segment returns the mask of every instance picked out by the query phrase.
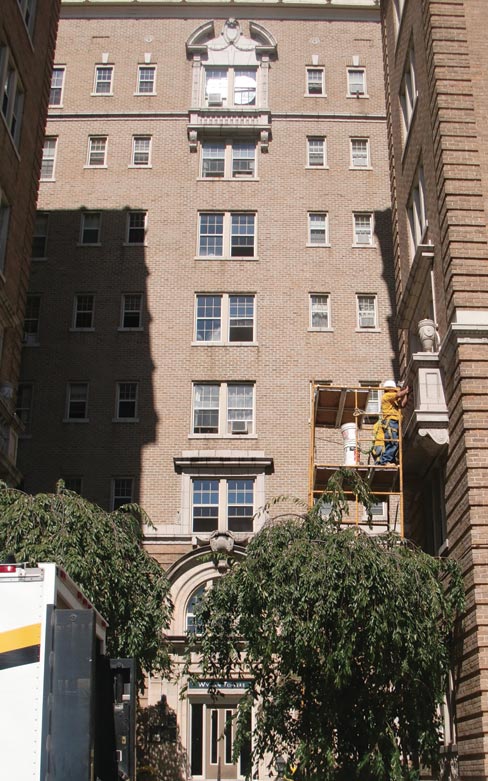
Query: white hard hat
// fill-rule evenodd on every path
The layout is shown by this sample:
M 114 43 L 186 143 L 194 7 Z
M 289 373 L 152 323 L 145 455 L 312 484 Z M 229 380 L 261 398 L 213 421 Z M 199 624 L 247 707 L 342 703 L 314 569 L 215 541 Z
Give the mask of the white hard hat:
M 397 387 L 397 383 L 393 380 L 386 380 L 383 384 L 383 388 L 389 388 L 396 389 Z

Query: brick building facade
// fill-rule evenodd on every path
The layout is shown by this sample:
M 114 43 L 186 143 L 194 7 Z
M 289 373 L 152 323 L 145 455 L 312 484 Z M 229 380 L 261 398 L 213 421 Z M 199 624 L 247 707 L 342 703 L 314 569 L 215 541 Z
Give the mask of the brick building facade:
M 373 0 L 331 2 L 319 10 L 312 4 L 240 6 L 237 20 L 235 5 L 64 1 L 62 7 L 44 152 L 29 299 L 30 313 L 18 407 L 27 427 L 19 453 L 27 491 L 52 490 L 58 478 L 107 509 L 131 500 L 140 501 L 155 525 L 146 534 L 147 547 L 169 571 L 176 614 L 171 628 L 176 664 L 193 617 L 195 594 L 218 574 L 209 557 L 211 539 L 220 534 L 240 551 L 264 519 L 253 514 L 267 501 L 282 494 L 308 498 L 310 383 L 313 378 L 339 385 L 375 385 L 396 374 L 395 278 L 393 273 L 387 139 L 379 7 Z M 179 700 L 179 683 L 150 680 L 147 702 L 157 703 L 163 693 L 176 713 L 182 746 L 188 748 L 188 769 L 194 777 L 217 778 L 222 762 L 229 778 L 241 777 L 244 767 L 220 756 L 225 744 L 212 743 L 215 713 L 203 688 Z M 232 712 L 240 692 L 228 688 L 224 707 Z
M 486 603 L 487 593 L 487 455 L 486 419 L 487 411 L 488 309 L 486 264 L 488 259 L 487 203 L 488 191 L 488 96 L 486 80 L 488 56 L 482 33 L 487 5 L 481 0 L 384 0 L 382 10 L 391 171 L 396 288 L 401 339 L 400 348 L 401 367 L 416 392 L 404 424 L 406 511 L 409 535 L 433 553 L 456 557 L 462 568 L 466 584 L 467 608 L 452 684 L 455 704 L 446 723 L 445 742 L 446 772 L 466 780 L 488 778 L 487 735 L 488 656 Z M 419 352 L 419 330 L 433 333 L 431 353 Z
M 11 485 L 16 485 L 22 477 L 16 465 L 18 435 L 21 428 L 14 414 L 15 395 L 19 376 L 25 300 L 28 284 L 29 266 L 42 148 L 51 74 L 60 4 L 60 0 L 4 0 L 0 17 L 0 82 L 2 86 L 2 103 L 0 109 L 0 392 L 0 478 Z

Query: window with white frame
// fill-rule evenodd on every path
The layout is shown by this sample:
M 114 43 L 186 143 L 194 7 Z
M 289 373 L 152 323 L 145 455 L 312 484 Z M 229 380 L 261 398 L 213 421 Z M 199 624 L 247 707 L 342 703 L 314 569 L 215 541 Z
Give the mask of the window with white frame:
M 329 294 L 314 294 L 309 295 L 310 329 L 313 330 L 331 330 L 330 304 L 330 298 Z
M 328 214 L 325 212 L 310 212 L 308 215 L 308 246 L 326 246 L 329 244 L 328 229 Z
M 369 389 L 363 422 L 371 424 L 375 424 L 376 423 L 381 412 L 381 397 L 380 382 L 376 380 L 366 380 L 359 383 L 361 387 L 366 387 Z
M 198 606 L 202 599 L 206 590 L 206 585 L 201 585 L 191 596 L 186 608 L 185 622 L 186 632 L 190 634 L 200 634 L 202 627 L 198 617 Z
M 104 64 L 95 66 L 95 72 L 93 94 L 98 95 L 111 95 L 113 92 L 113 76 L 114 70 L 113 66 Z
M 28 31 L 30 36 L 32 37 L 34 27 L 36 4 L 36 0 L 18 0 L 18 5 L 26 25 Z
M 7 201 L 1 189 L 0 190 L 0 272 L 3 273 L 5 268 L 8 236 L 10 217 L 10 205 Z
M 93 330 L 94 326 L 94 315 L 95 297 L 93 294 L 85 293 L 75 295 L 73 313 L 73 328 L 76 330 Z
M 151 136 L 141 136 L 133 136 L 132 149 L 132 157 L 131 164 L 135 167 L 150 167 L 151 163 Z
M 350 138 L 351 162 L 351 167 L 355 169 L 362 169 L 370 167 L 370 163 L 369 138 Z
M 347 68 L 348 96 L 366 96 L 366 72 L 364 68 Z
M 306 67 L 306 96 L 325 96 L 325 72 L 323 67 Z
M 137 86 L 136 94 L 141 95 L 152 95 L 156 94 L 156 65 L 138 65 Z
M 127 244 L 136 244 L 141 245 L 145 243 L 147 224 L 147 211 L 129 211 L 127 218 Z
M 254 434 L 254 383 L 194 383 L 193 388 L 193 417 L 192 434 L 228 437 L 241 435 L 248 436 Z
M 126 504 L 132 503 L 134 495 L 134 481 L 132 477 L 114 477 L 111 482 L 111 507 L 112 511 L 116 510 Z
M 427 222 L 426 202 L 425 183 L 423 167 L 419 165 L 410 193 L 407 208 L 407 215 L 410 234 L 411 252 L 412 256 L 414 255 L 418 245 L 422 243 L 428 223 Z
M 116 388 L 116 420 L 137 420 L 138 382 L 118 382 Z
M 256 169 L 256 143 L 238 142 L 204 142 L 202 146 L 202 165 L 201 174 L 203 178 L 254 178 Z
M 101 212 L 82 212 L 81 217 L 80 239 L 80 243 L 84 245 L 99 245 L 100 241 L 101 223 Z
M 253 343 L 255 338 L 255 294 L 197 294 L 195 302 L 195 341 L 201 343 Z
M 204 102 L 209 108 L 225 106 L 243 109 L 256 106 L 257 96 L 257 72 L 255 68 L 211 68 L 205 68 Z
M 16 410 L 16 414 L 23 424 L 25 429 L 24 433 L 28 434 L 30 431 L 32 419 L 33 387 L 32 383 L 20 383 L 17 390 Z
M 39 344 L 39 331 L 40 315 L 41 297 L 37 294 L 27 294 L 24 318 L 24 329 L 23 341 L 25 345 L 35 345 Z
M 217 530 L 228 530 L 234 532 L 248 533 L 253 531 L 253 522 L 255 511 L 255 501 L 254 478 L 250 477 L 240 478 L 212 478 L 208 479 L 194 478 L 192 482 L 192 530 L 196 533 L 210 533 Z
M 142 294 L 136 293 L 122 294 L 121 311 L 121 317 L 120 328 L 123 330 L 140 330 L 142 326 Z
M 88 420 L 88 383 L 68 383 L 67 392 L 67 411 L 66 418 L 70 421 L 84 421 Z
M 31 253 L 31 258 L 37 260 L 47 258 L 47 241 L 49 217 L 48 213 L 42 212 L 37 212 L 35 221 Z
M 88 142 L 87 167 L 106 167 L 107 163 L 107 149 L 108 141 L 107 136 L 90 136 Z
M 371 213 L 353 213 L 354 237 L 354 246 L 371 246 L 373 243 L 373 219 Z
M 356 298 L 357 302 L 357 314 L 358 330 L 369 330 L 377 328 L 377 296 L 374 294 L 357 294 Z
M 55 65 L 52 70 L 49 102 L 49 106 L 54 107 L 61 107 L 63 103 L 64 82 L 65 76 L 65 67 Z
M 414 47 L 410 46 L 407 56 L 403 75 L 400 87 L 400 91 L 399 95 L 404 136 L 405 139 L 408 135 L 413 118 L 418 95 L 417 91 L 416 76 Z
M 325 137 L 307 137 L 307 167 L 314 168 L 324 168 L 327 166 L 326 149 L 326 141 Z
M 57 145 L 58 137 L 46 137 L 44 141 L 42 156 L 41 170 L 40 177 L 41 181 L 54 181 Z
M 371 515 L 371 521 L 374 525 L 375 522 L 378 523 L 384 522 L 388 520 L 388 503 L 385 501 L 381 501 L 379 502 L 375 502 L 371 505 L 370 509 Z M 368 518 L 365 507 L 363 513 L 363 520 L 367 520 Z
M 15 145 L 18 146 L 20 139 L 21 124 L 24 99 L 24 89 L 16 65 L 8 48 L 3 46 L 0 50 L 0 83 L 2 86 L 0 110 Z
M 256 215 L 252 213 L 238 212 L 212 212 L 199 214 L 199 237 L 198 256 L 209 258 L 238 257 L 247 258 L 256 256 Z

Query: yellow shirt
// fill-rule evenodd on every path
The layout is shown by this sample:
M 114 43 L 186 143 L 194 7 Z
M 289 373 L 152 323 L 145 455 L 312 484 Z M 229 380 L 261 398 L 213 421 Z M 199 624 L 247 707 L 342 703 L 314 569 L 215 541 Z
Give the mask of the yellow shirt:
M 398 405 L 399 401 L 396 397 L 398 392 L 397 390 L 391 389 L 383 392 L 381 403 L 381 411 L 383 419 L 400 420 L 401 416 L 401 411 Z

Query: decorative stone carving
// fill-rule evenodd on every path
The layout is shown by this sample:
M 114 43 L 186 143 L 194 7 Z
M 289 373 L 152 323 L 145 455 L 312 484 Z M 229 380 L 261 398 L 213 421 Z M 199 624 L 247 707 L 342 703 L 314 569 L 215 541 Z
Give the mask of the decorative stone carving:
M 190 152 L 196 152 L 198 147 L 198 135 L 197 130 L 191 128 L 188 132 L 188 136 L 189 142 Z
M 418 332 L 423 352 L 433 352 L 436 338 L 436 330 L 434 321 L 427 318 L 419 321 L 418 326 Z
M 210 535 L 209 542 L 211 549 L 214 553 L 231 553 L 234 548 L 235 542 L 235 536 L 229 531 L 220 531 L 216 530 Z

